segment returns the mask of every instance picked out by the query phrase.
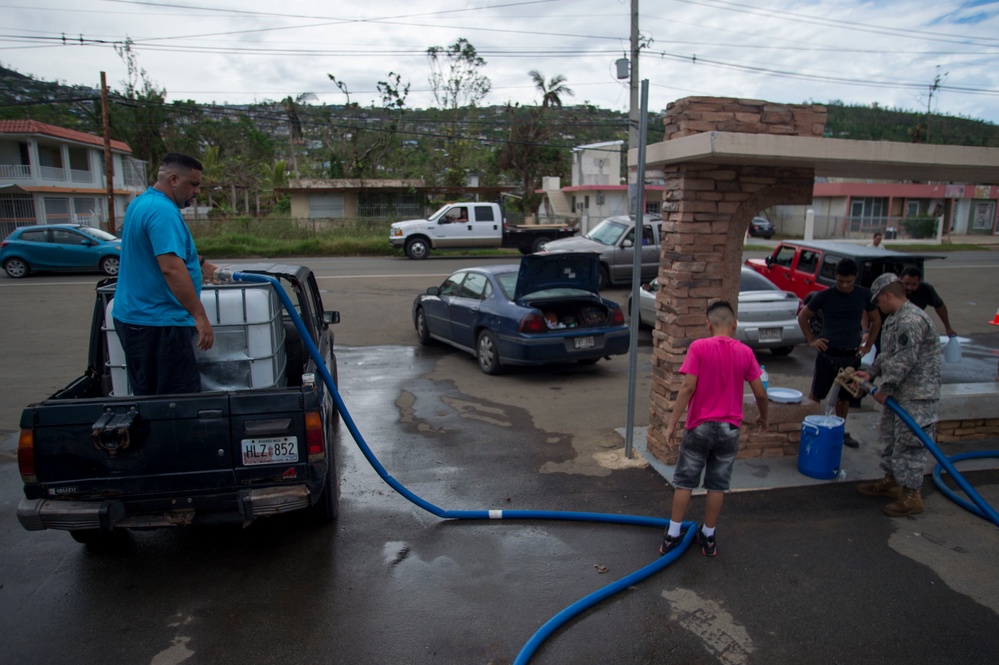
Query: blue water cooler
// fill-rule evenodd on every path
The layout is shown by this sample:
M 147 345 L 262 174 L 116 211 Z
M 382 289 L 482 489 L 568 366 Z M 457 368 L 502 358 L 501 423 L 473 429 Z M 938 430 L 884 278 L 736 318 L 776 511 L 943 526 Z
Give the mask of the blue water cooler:
M 802 423 L 798 462 L 798 471 L 805 475 L 817 479 L 827 480 L 836 478 L 840 472 L 845 423 L 844 419 L 836 416 L 812 415 L 804 418 Z

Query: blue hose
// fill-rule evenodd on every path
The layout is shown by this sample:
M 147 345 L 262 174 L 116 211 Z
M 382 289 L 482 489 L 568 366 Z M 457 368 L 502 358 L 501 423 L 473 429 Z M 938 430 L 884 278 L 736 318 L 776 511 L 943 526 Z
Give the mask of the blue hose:
M 971 512 L 991 522 L 999 528 L 999 514 L 981 496 L 956 469 L 952 462 L 926 434 L 914 419 L 891 397 L 887 397 L 885 404 L 903 421 L 937 460 L 938 464 L 934 471 L 934 483 L 946 496 Z M 952 477 L 964 493 L 971 499 L 973 505 L 959 497 L 939 480 L 939 474 L 941 466 Z M 967 453 L 953 457 L 955 461 L 976 457 L 999 457 L 999 451 L 988 453 Z M 864 382 L 864 387 L 873 395 L 878 389 L 868 382 Z
M 933 474 L 933 480 L 935 485 L 939 491 L 956 504 L 975 515 L 984 519 L 995 522 L 995 520 L 990 517 L 975 504 L 960 496 L 944 483 L 941 473 L 942 465 L 938 464 L 934 469 Z M 969 459 L 994 458 L 999 458 L 999 451 L 981 451 L 979 452 L 970 452 L 954 455 L 947 458 L 952 464 Z
M 270 283 L 288 312 L 325 385 L 330 391 L 338 410 L 352 437 L 369 463 L 383 480 L 404 497 L 421 508 L 441 518 L 478 520 L 491 519 L 534 519 L 597 522 L 665 528 L 669 523 L 669 519 L 638 516 L 580 512 L 518 510 L 473 510 L 459 511 L 445 510 L 418 496 L 392 477 L 374 455 L 348 412 L 334 381 L 317 348 L 290 298 L 278 280 L 270 276 L 256 273 L 232 272 L 231 279 L 236 282 Z M 515 665 L 525 665 L 543 641 L 562 625 L 580 613 L 613 595 L 662 570 L 684 553 L 694 539 L 698 525 L 685 521 L 682 528 L 687 531 L 682 543 L 668 554 L 623 578 L 581 599 L 558 614 L 543 625 L 525 645 L 515 661 Z

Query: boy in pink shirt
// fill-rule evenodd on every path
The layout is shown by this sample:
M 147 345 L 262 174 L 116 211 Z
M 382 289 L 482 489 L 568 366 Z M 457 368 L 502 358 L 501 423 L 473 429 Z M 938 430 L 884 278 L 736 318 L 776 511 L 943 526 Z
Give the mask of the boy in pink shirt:
M 693 341 L 679 371 L 685 376 L 665 433 L 666 442 L 673 442 L 680 417 L 689 408 L 673 480 L 674 492 L 670 524 L 663 537 L 660 554 L 666 554 L 682 541 L 682 522 L 690 502 L 692 491 L 701 484 L 702 471 L 707 492 L 704 522 L 697 535 L 703 555 L 716 557 L 715 530 L 739 446 L 739 437 L 743 414 L 743 381 L 749 382 L 758 407 L 757 430 L 761 433 L 768 431 L 768 401 L 761 379 L 761 369 L 751 349 L 734 338 L 737 323 L 733 308 L 727 301 L 717 301 L 707 308 L 707 326 L 711 336 Z

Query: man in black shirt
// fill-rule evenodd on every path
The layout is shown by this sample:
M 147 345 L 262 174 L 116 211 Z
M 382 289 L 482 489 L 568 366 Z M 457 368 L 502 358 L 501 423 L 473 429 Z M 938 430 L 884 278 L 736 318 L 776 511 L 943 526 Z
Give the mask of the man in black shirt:
M 858 269 L 856 262 L 851 259 L 842 259 L 835 267 L 836 286 L 816 293 L 799 314 L 798 321 L 808 343 L 818 351 L 809 398 L 814 401 L 824 400 L 832 387 L 839 369 L 847 367 L 860 368 L 860 360 L 870 349 L 880 330 L 881 317 L 868 289 L 856 284 Z M 845 420 L 849 410 L 851 395 L 840 387 L 835 404 L 835 414 Z M 810 328 L 810 321 L 817 312 L 823 313 L 823 322 L 820 336 L 816 337 Z M 867 311 L 871 324 L 867 343 L 862 345 L 862 319 Z M 844 433 L 844 445 L 857 448 L 860 444 L 850 434 Z
M 933 306 L 943 325 L 948 336 L 957 335 L 950 325 L 948 311 L 946 306 L 934 288 L 929 284 L 922 281 L 919 269 L 913 265 L 904 269 L 901 274 L 901 281 L 905 286 L 909 301 L 919 308 L 924 310 L 928 306 Z

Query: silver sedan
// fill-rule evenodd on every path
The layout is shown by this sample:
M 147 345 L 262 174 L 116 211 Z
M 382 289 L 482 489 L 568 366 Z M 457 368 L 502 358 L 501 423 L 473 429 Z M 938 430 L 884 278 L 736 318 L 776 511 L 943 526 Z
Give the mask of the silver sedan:
M 782 356 L 790 354 L 795 345 L 804 343 L 805 339 L 797 321 L 797 315 L 801 305 L 800 299 L 793 293 L 781 290 L 766 278 L 748 267 L 742 267 L 737 312 L 738 319 L 737 338 L 754 350 L 769 349 L 773 355 Z M 649 284 L 643 284 L 640 293 L 640 322 L 642 326 L 654 327 L 656 319 L 655 300 L 658 289 L 658 280 L 654 280 Z M 631 311 L 630 301 L 627 310 Z

